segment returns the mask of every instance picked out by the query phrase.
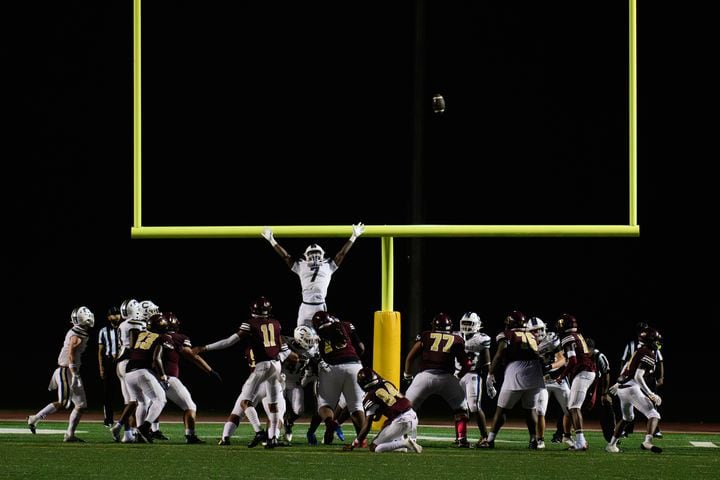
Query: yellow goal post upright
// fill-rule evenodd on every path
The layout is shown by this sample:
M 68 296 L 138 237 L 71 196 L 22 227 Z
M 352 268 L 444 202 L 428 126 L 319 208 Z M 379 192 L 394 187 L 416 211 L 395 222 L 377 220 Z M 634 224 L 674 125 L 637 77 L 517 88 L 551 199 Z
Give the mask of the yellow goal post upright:
M 627 225 L 367 225 L 363 236 L 381 238 L 381 309 L 375 312 L 373 342 L 373 368 L 381 375 L 400 386 L 401 349 L 401 321 L 399 312 L 393 310 L 393 238 L 398 237 L 635 237 L 640 236 L 637 220 L 637 122 L 636 0 L 629 0 L 629 221 Z M 130 236 L 135 239 L 162 238 L 258 238 L 265 226 L 143 226 L 142 221 L 142 194 L 141 33 L 141 0 L 133 0 L 134 108 L 134 159 L 133 224 Z M 272 226 L 274 234 L 279 237 L 348 237 L 352 232 L 352 226 L 325 225 L 326 226 Z

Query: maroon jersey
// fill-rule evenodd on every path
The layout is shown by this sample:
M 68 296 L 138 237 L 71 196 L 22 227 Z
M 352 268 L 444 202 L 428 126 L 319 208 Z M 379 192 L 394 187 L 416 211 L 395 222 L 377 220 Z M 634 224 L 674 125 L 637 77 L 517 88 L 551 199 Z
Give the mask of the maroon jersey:
M 415 338 L 422 343 L 422 354 L 419 367 L 419 371 L 431 370 L 441 370 L 448 373 L 454 373 L 456 358 L 460 365 L 464 365 L 469 362 L 465 349 L 465 343 L 463 337 L 451 333 L 431 331 L 424 331 Z
M 166 349 L 163 353 L 163 365 L 166 375 L 174 377 L 179 377 L 179 372 L 180 354 L 184 347 L 193 348 L 189 337 L 181 333 L 175 332 L 170 332 L 167 334 L 171 337 L 174 349 Z
M 506 342 L 505 357 L 506 363 L 521 360 L 539 360 L 538 346 L 535 338 L 533 334 L 522 329 L 511 329 L 503 332 L 503 336 L 502 341 Z
M 646 371 L 646 373 L 650 373 L 654 371 L 655 366 L 657 359 L 657 352 L 641 345 L 641 347 L 633 353 L 631 357 L 625 365 L 623 370 L 617 382 L 621 384 L 633 379 L 634 379 L 637 369 L 640 368 Z
M 588 347 L 582 334 L 578 332 L 567 332 L 560 342 L 567 358 L 568 350 L 574 350 L 575 354 L 575 361 L 568 357 L 568 363 L 563 374 L 571 379 L 578 373 L 582 371 L 596 372 L 596 368 L 595 363 L 592 358 L 592 353 Z
M 346 321 L 334 322 L 330 327 L 321 329 L 319 333 L 320 336 L 319 349 L 321 356 L 328 364 L 334 365 L 361 361 L 355 347 L 361 343 L 353 324 Z
M 412 406 L 410 401 L 403 395 L 398 390 L 390 381 L 383 379 L 380 383 L 374 386 L 364 395 L 363 402 L 363 407 L 368 416 L 379 413 L 387 417 L 388 421 L 391 421 L 400 415 L 408 411 Z
M 282 345 L 281 334 L 281 326 L 278 320 L 268 317 L 252 317 L 240 326 L 240 330 L 249 334 L 248 338 L 255 363 L 259 362 L 277 360 Z
M 147 369 L 153 371 L 153 354 L 157 346 L 160 346 L 164 349 L 170 350 L 174 349 L 172 338 L 167 334 L 162 334 L 149 331 L 144 331 L 139 333 L 138 337 L 132 350 L 130 356 L 126 369 L 127 372 L 140 369 Z

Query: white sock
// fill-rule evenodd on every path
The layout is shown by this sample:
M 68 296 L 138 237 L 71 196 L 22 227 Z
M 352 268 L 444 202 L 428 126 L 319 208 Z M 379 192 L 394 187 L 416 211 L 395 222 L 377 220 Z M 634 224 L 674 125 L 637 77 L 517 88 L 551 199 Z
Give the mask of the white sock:
M 39 420 L 45 419 L 48 415 L 52 414 L 57 412 L 58 410 L 53 403 L 50 403 L 37 413 L 36 416 Z
M 376 453 L 380 453 L 388 451 L 393 451 L 402 448 L 407 448 L 407 441 L 404 439 L 399 439 L 388 442 L 377 444 L 375 450 Z
M 225 438 L 231 438 L 238 426 L 236 425 L 232 422 L 226 422 L 223 429 L 222 437 Z
M 255 407 L 250 406 L 245 410 L 245 414 L 248 420 L 256 433 L 262 430 L 261 424 Z
M 68 436 L 74 436 L 76 429 L 82 415 L 79 409 L 73 409 L 70 415 L 67 433 Z

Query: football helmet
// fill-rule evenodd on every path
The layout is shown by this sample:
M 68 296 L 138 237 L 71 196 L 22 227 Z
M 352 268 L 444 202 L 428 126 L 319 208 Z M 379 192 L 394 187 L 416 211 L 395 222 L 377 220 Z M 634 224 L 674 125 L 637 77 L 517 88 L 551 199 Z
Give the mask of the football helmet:
M 466 312 L 460 320 L 459 324 L 460 332 L 465 335 L 469 334 L 473 334 L 479 332 L 482 328 L 482 322 L 479 316 L 474 312 Z
M 517 310 L 512 310 L 506 317 L 504 321 L 505 327 L 506 329 L 525 328 L 527 321 L 525 314 Z
M 578 327 L 578 322 L 574 316 L 566 313 L 563 313 L 557 321 L 555 325 L 558 332 L 576 331 Z
M 306 325 L 300 325 L 295 328 L 294 333 L 294 338 L 301 347 L 306 350 L 310 350 L 319 344 L 319 340 L 318 336 L 313 328 Z
M 74 309 L 71 313 L 71 321 L 73 325 L 84 328 L 92 328 L 94 325 L 94 315 L 89 308 L 85 306 L 81 306 Z
M 363 367 L 358 371 L 357 376 L 357 382 L 363 391 L 368 391 L 372 387 L 378 384 L 382 381 L 381 377 L 370 367 Z
M 148 321 L 148 330 L 157 333 L 164 333 L 168 331 L 169 325 L 168 320 L 162 313 L 156 313 L 151 315 Z
M 436 315 L 433 319 L 431 323 L 431 328 L 433 331 L 444 332 L 451 332 L 453 327 L 453 322 L 449 315 L 441 312 Z
M 535 336 L 537 340 L 541 341 L 547 336 L 546 326 L 545 322 L 538 317 L 534 316 L 527 321 L 526 327 L 528 331 L 532 332 Z
M 268 299 L 264 296 L 260 296 L 251 304 L 250 309 L 252 316 L 262 316 L 264 317 L 269 316 L 272 310 L 272 305 Z
M 653 350 L 659 350 L 662 346 L 662 337 L 660 333 L 655 329 L 651 327 L 647 327 L 641 331 L 638 337 L 638 341 L 649 348 Z
M 129 299 L 122 302 L 120 309 L 120 313 L 123 320 L 132 319 L 139 319 L 139 302 L 134 299 Z
M 305 249 L 304 256 L 307 262 L 314 264 L 318 264 L 324 260 L 325 254 L 324 250 L 320 246 L 316 244 L 311 244 Z
M 313 316 L 312 320 L 313 326 L 316 332 L 319 332 L 321 328 L 326 327 L 327 325 L 340 321 L 335 317 L 326 311 L 317 311 Z
M 152 315 L 159 313 L 159 307 L 150 300 L 145 300 L 140 302 L 139 307 L 139 319 L 147 322 Z
M 179 331 L 180 326 L 180 322 L 176 315 L 172 312 L 163 312 L 162 314 L 168 322 L 168 332 L 175 332 Z

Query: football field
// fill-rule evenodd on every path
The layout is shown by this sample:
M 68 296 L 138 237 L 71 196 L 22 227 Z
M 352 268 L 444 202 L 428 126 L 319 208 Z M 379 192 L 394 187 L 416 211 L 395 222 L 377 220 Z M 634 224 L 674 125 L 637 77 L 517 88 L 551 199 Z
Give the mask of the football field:
M 501 431 L 494 450 L 453 448 L 454 432 L 452 427 L 420 426 L 418 443 L 424 447 L 422 453 L 393 453 L 373 454 L 365 449 L 343 452 L 340 444 L 309 446 L 305 440 L 306 424 L 296 424 L 293 445 L 272 449 L 246 447 L 252 436 L 248 423 L 242 423 L 229 447 L 216 445 L 222 429 L 222 423 L 199 423 L 198 434 L 207 444 L 185 445 L 182 425 L 178 423 L 163 423 L 162 430 L 170 439 L 149 444 L 123 444 L 113 442 L 108 429 L 98 422 L 81 422 L 77 434 L 86 443 L 62 443 L 66 421 L 45 421 L 38 425 L 37 435 L 30 434 L 24 421 L 1 421 L 0 426 L 0 479 L 33 478 L 37 479 L 88 478 L 136 479 L 181 478 L 217 479 L 232 478 L 301 479 L 514 479 L 528 478 L 641 479 L 720 479 L 720 434 L 667 432 L 663 439 L 655 439 L 655 444 L 663 448 L 662 454 L 640 450 L 641 434 L 636 433 L 621 441 L 621 453 L 609 454 L 604 451 L 605 442 L 600 433 L 592 431 L 586 434 L 590 447 L 587 452 L 567 452 L 563 444 L 548 443 L 545 451 L 529 450 L 527 430 L 510 427 Z M 348 444 L 355 436 L 347 424 L 344 428 Z M 473 429 L 469 439 L 477 441 L 477 431 Z M 324 430 L 322 426 L 317 432 L 320 439 Z

